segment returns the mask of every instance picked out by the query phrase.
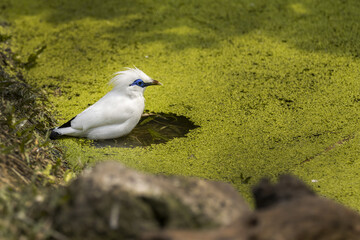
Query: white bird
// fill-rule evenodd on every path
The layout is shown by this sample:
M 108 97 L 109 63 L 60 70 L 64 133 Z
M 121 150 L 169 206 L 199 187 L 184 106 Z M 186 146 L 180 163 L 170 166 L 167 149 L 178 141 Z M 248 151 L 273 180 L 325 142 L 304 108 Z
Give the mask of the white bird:
M 108 139 L 117 138 L 129 134 L 139 121 L 143 112 L 145 105 L 144 91 L 147 86 L 156 85 L 161 85 L 161 83 L 152 79 L 143 72 L 135 67 L 136 68 L 128 68 L 124 71 L 117 72 L 115 77 L 109 82 L 113 85 L 113 89 L 94 104 L 89 107 L 66 123 L 52 130 L 50 134 L 50 139 L 56 139 L 64 136 L 83 137 L 91 139 Z

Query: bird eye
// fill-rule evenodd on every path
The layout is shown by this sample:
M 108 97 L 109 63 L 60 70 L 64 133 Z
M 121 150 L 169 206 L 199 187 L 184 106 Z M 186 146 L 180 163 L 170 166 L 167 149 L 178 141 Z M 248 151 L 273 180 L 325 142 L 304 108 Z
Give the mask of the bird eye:
M 144 86 L 144 82 L 141 80 L 140 79 L 137 83 L 138 86 L 143 87 Z
M 129 85 L 132 86 L 136 85 L 140 87 L 145 87 L 145 83 L 141 80 L 143 79 L 139 79 L 135 80 L 132 84 Z

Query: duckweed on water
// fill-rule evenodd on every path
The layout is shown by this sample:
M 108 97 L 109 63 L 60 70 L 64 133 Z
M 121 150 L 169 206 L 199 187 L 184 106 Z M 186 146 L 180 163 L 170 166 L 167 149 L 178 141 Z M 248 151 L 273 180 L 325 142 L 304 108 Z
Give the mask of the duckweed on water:
M 47 46 L 36 60 L 36 65 L 28 70 L 27 76 L 35 86 L 43 87 L 48 93 L 60 124 L 96 101 L 109 90 L 107 83 L 113 73 L 125 67 L 135 65 L 152 77 L 162 82 L 164 87 L 146 90 L 146 109 L 152 112 L 172 113 L 185 116 L 201 127 L 188 132 L 188 138 L 176 138 L 166 143 L 143 148 L 126 149 L 106 148 L 99 149 L 76 139 L 60 140 L 69 162 L 74 166 L 110 159 L 115 159 L 133 167 L 155 173 L 190 175 L 231 182 L 244 196 L 248 196 L 250 186 L 263 176 L 275 177 L 284 172 L 294 173 L 313 186 L 319 193 L 360 210 L 360 177 L 360 138 L 358 132 L 360 108 L 360 54 L 359 28 L 360 22 L 360 3 L 355 0 L 346 1 L 266 0 L 242 1 L 144 1 L 78 1 L 64 0 L 54 1 L 4 0 L 0 15 L 10 22 L 14 32 L 11 38 L 21 61 L 25 62 L 35 50 Z M 331 146 L 346 138 L 350 139 L 327 150 Z

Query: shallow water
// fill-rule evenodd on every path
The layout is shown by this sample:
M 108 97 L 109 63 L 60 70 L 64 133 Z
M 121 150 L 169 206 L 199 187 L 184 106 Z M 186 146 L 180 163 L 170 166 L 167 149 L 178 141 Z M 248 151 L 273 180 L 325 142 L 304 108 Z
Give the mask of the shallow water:
M 94 141 L 92 145 L 99 148 L 106 147 L 119 147 L 123 148 L 144 147 L 154 144 L 164 143 L 176 137 L 185 137 L 189 130 L 199 127 L 197 126 L 187 118 L 183 116 L 178 116 L 174 114 L 156 113 L 145 113 L 142 117 L 139 123 L 133 130 L 129 135 L 115 139 L 99 140 Z

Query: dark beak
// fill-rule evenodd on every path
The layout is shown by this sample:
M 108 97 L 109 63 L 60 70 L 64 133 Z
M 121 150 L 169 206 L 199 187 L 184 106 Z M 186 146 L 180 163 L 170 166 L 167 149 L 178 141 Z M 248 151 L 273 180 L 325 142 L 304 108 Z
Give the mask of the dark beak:
M 152 80 L 151 85 L 162 85 L 159 81 L 155 80 Z

